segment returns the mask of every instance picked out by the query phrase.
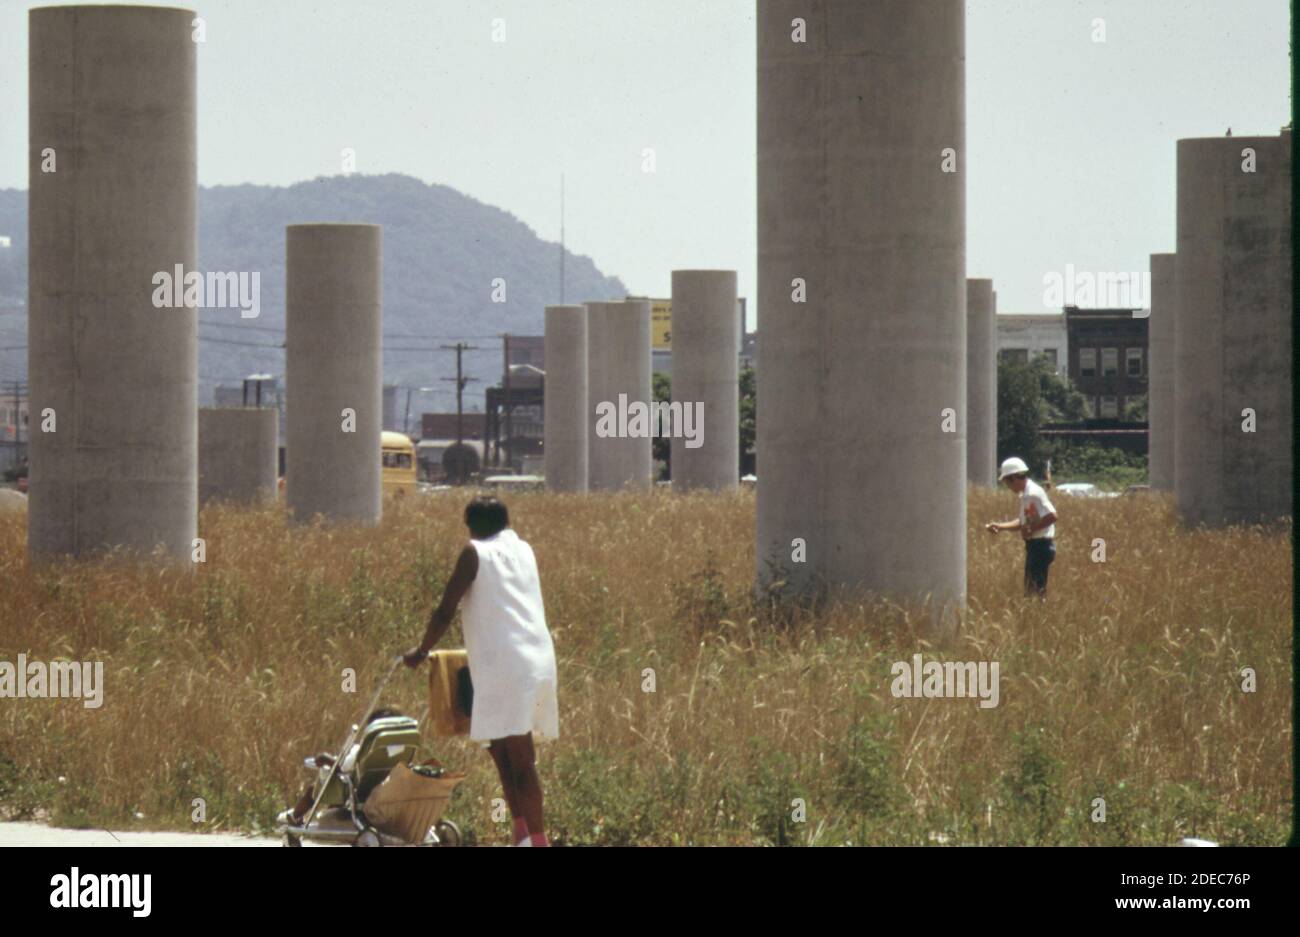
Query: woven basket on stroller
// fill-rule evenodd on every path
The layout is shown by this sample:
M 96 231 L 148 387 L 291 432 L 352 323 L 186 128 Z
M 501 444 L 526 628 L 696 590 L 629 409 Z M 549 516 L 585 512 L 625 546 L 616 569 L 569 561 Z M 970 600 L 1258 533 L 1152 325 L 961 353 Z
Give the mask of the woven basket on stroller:
M 421 773 L 418 768 L 437 768 L 437 762 L 429 762 L 413 770 L 405 765 L 395 766 L 385 780 L 374 789 L 366 799 L 363 808 L 367 821 L 381 832 L 398 837 L 409 843 L 420 843 L 441 818 L 449 803 L 453 791 L 467 776 L 461 772 L 440 772 L 437 776 Z

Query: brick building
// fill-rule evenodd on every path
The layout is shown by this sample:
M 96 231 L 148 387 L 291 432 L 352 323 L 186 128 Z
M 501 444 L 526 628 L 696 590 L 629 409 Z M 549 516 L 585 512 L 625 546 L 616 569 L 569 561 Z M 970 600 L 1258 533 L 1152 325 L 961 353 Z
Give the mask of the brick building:
M 1139 309 L 1083 309 L 1067 305 L 1065 312 L 1069 364 L 1068 374 L 1071 384 L 1087 398 L 1090 418 L 1131 422 L 1145 422 L 1145 404 L 1148 391 L 1148 311 Z M 1125 416 L 1135 408 L 1141 412 L 1140 416 Z

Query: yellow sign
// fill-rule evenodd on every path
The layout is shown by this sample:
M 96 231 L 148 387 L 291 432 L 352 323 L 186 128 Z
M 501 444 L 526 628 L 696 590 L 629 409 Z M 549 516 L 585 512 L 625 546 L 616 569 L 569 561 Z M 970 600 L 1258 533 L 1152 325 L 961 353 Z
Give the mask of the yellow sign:
M 651 300 L 651 327 L 652 349 L 657 350 L 671 350 L 671 299 Z
M 668 299 L 651 299 L 651 331 L 652 349 L 658 351 L 671 351 L 672 323 L 672 300 Z M 743 343 L 744 328 L 745 321 L 744 314 L 745 302 L 744 298 L 737 298 L 738 335 Z M 742 347 L 738 343 L 737 352 Z

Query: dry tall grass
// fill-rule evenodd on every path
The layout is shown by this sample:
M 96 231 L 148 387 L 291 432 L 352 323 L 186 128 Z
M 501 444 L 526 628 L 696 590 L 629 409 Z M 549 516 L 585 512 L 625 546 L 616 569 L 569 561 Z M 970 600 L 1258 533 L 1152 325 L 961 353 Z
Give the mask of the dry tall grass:
M 968 532 L 970 609 L 959 638 L 925 647 L 906 608 L 844 601 L 779 622 L 754 609 L 753 497 L 516 495 L 510 505 L 516 528 L 536 549 L 559 660 L 562 740 L 540 748 L 552 835 L 568 843 L 1168 843 L 1189 834 L 1229 843 L 1281 844 L 1290 828 L 1291 554 L 1289 531 L 1181 529 L 1164 498 L 1064 501 L 1048 603 L 1021 599 L 1022 546 L 1016 535 L 988 536 L 981 522 L 1014 513 L 1009 493 L 972 492 Z M 200 520 L 208 561 L 193 571 L 160 570 L 121 559 L 29 569 L 22 518 L 0 518 L 0 658 L 104 660 L 106 704 L 88 711 L 76 701 L 0 700 L 0 807 L 13 816 L 47 815 L 57 823 L 187 829 L 264 829 L 305 779 L 301 756 L 337 744 L 389 657 L 413 645 L 462 539 L 463 492 L 392 505 L 380 529 L 291 528 L 277 510 L 207 509 Z M 981 710 L 973 699 L 894 699 L 889 666 L 923 649 L 928 657 L 1001 662 L 1001 705 Z M 471 772 L 448 813 L 481 842 L 507 840 L 508 824 L 493 823 L 491 799 L 500 795 L 488 757 L 468 743 L 428 741 L 427 752 Z M 387 700 L 417 713 L 424 696 L 424 675 L 401 671 Z M 342 693 L 343 669 L 358 670 L 357 693 Z M 1093 538 L 1106 539 L 1107 562 L 1090 561 Z M 1242 692 L 1240 671 L 1257 672 L 1258 692 Z M 207 823 L 191 821 L 196 796 L 207 803 Z M 1106 822 L 1091 820 L 1097 796 L 1106 799 Z M 655 693 L 643 692 L 645 668 L 654 669 Z

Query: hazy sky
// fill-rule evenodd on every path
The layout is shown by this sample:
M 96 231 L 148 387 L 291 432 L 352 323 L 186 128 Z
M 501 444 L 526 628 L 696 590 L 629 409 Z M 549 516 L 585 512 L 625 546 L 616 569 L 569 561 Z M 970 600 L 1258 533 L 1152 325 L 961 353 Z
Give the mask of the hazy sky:
M 752 304 L 756 282 L 754 1 L 740 0 L 211 0 L 195 6 L 208 28 L 199 56 L 199 183 L 289 183 L 338 172 L 341 149 L 355 148 L 359 173 L 399 172 L 445 184 L 515 214 L 547 240 L 559 238 L 559 173 L 567 174 L 567 243 L 639 294 L 668 295 L 673 267 L 735 268 Z M 1041 311 L 1044 273 L 1063 270 L 1146 271 L 1149 254 L 1174 249 L 1175 142 L 1179 137 L 1277 132 L 1289 119 L 1288 3 L 1282 0 L 974 0 L 967 4 L 968 276 L 994 277 L 1001 312 Z M 0 187 L 26 187 L 27 9 L 40 3 L 0 0 Z M 655 152 L 656 173 L 641 171 L 645 148 Z M 1095 18 L 1105 20 L 1105 42 L 1093 42 Z M 492 41 L 495 19 L 504 20 L 505 42 Z

